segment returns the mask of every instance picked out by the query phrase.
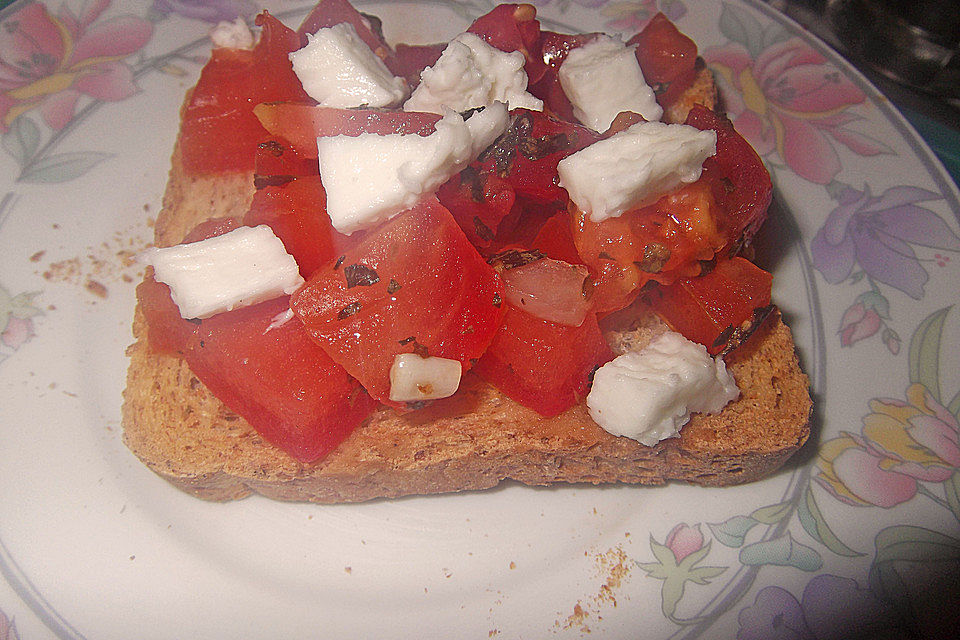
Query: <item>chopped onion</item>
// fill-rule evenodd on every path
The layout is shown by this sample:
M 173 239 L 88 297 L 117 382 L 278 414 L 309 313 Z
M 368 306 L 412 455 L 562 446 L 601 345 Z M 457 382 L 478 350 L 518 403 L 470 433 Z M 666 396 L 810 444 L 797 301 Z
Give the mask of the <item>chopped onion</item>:
M 569 326 L 579 326 L 587 315 L 589 308 L 589 303 L 583 292 L 583 286 L 588 273 L 587 268 L 582 265 L 572 265 L 561 261 L 544 258 L 534 262 L 502 271 L 501 275 L 505 285 L 505 299 L 509 304 L 530 314 L 548 321 Z

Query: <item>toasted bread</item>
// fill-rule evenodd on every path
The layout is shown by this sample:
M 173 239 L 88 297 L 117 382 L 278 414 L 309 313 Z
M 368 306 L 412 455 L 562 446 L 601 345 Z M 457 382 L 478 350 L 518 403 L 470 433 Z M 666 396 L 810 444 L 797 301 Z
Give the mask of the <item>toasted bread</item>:
M 181 489 L 207 500 L 231 500 L 256 492 L 275 499 L 330 503 L 489 488 L 508 478 L 534 486 L 555 483 L 624 483 L 657 484 L 676 479 L 702 485 L 727 485 L 755 480 L 779 468 L 806 441 L 811 404 L 806 377 L 799 367 L 791 334 L 775 311 L 744 345 L 727 355 L 726 362 L 743 395 L 717 415 L 695 415 L 679 436 L 650 447 L 607 433 L 593 422 L 582 403 L 550 419 L 522 406 L 468 372 L 457 394 L 404 416 L 382 406 L 329 455 L 315 464 L 303 464 L 268 443 L 242 418 L 231 412 L 210 392 L 179 357 L 151 352 L 147 344 L 145 320 L 138 308 L 134 323 L 136 342 L 129 349 L 130 362 L 123 406 L 124 442 L 151 469 Z M 175 149 L 169 183 L 154 231 L 157 246 L 176 244 L 196 224 L 210 217 L 243 215 L 254 191 L 250 173 L 202 177 L 185 174 Z M 616 352 L 639 348 L 667 327 L 639 304 L 634 318 L 608 328 L 606 337 Z M 709 72 L 704 69 L 679 106 L 667 112 L 667 120 L 682 121 L 694 102 L 715 106 L 716 90 Z

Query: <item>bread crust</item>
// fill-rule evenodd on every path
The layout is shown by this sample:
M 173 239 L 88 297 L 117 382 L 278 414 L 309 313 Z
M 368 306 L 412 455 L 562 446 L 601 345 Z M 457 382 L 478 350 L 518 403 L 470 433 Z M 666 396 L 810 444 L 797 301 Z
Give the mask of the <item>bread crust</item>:
M 778 469 L 807 440 L 811 405 L 807 378 L 800 369 L 790 331 L 775 312 L 746 343 L 726 357 L 727 364 L 742 392 L 741 398 L 714 416 L 694 415 L 679 436 L 649 448 L 630 439 L 610 435 L 592 421 L 583 403 L 550 419 L 520 405 L 468 372 L 457 394 L 416 412 L 401 415 L 382 406 L 324 460 L 304 465 L 263 440 L 250 425 L 219 402 L 179 357 L 151 352 L 146 341 L 146 325 L 139 307 L 134 320 L 135 343 L 127 350 L 130 360 L 122 414 L 124 443 L 150 469 L 184 491 L 208 500 L 234 500 L 256 492 L 274 499 L 332 503 L 489 488 L 508 478 L 533 486 L 557 483 L 606 483 L 661 484 L 674 479 L 712 487 L 753 481 Z M 176 149 L 163 207 L 154 228 L 157 246 L 176 245 L 195 224 L 212 217 L 244 215 L 254 192 L 250 173 L 195 177 L 184 172 Z M 606 336 L 615 350 L 637 349 L 667 328 L 651 313 L 640 310 L 635 320 L 623 326 L 607 327 Z M 705 68 L 683 100 L 684 107 L 668 112 L 668 120 L 681 121 L 695 102 L 716 105 L 716 89 Z

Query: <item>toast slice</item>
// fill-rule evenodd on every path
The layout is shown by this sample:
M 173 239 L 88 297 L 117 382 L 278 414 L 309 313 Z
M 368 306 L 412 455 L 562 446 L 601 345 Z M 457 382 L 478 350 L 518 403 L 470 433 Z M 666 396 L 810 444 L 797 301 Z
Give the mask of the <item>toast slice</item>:
M 780 467 L 806 441 L 811 407 L 807 378 L 799 366 L 791 333 L 775 311 L 743 346 L 728 354 L 726 361 L 741 390 L 741 397 L 716 415 L 695 415 L 677 437 L 650 448 L 630 439 L 611 436 L 592 421 L 583 403 L 550 419 L 522 406 L 468 372 L 458 394 L 404 416 L 382 406 L 324 460 L 304 465 L 263 440 L 248 423 L 221 404 L 179 357 L 152 353 L 147 345 L 145 320 L 138 308 L 134 322 L 135 343 L 127 350 L 130 360 L 123 409 L 123 438 L 130 450 L 157 474 L 189 493 L 208 500 L 232 500 L 255 492 L 275 499 L 332 503 L 489 488 L 508 478 L 534 486 L 555 483 L 614 483 L 660 484 L 673 480 L 716 486 L 747 482 L 763 477 Z M 251 174 L 198 177 L 185 174 L 176 149 L 163 207 L 154 228 L 157 246 L 175 245 L 196 224 L 210 217 L 243 215 L 254 193 Z M 606 328 L 606 337 L 616 352 L 640 348 L 667 327 L 640 304 L 630 317 Z M 666 118 L 681 122 L 694 102 L 715 106 L 717 90 L 705 68 L 679 105 Z

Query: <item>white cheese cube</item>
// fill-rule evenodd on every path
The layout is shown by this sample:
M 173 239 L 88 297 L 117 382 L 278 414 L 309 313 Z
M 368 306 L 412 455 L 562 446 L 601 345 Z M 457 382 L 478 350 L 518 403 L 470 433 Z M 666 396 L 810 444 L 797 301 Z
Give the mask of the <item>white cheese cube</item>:
M 397 402 L 414 402 L 444 398 L 453 395 L 458 389 L 462 372 L 462 365 L 458 360 L 435 357 L 423 357 L 410 353 L 397 355 L 390 371 L 390 399 Z
M 406 82 L 401 78 L 393 76 L 384 63 L 358 36 L 353 26 L 348 23 L 343 23 L 327 28 L 322 28 L 314 35 L 308 34 L 308 43 L 304 48 L 289 54 L 294 71 L 299 78 L 306 93 L 325 107 L 348 108 L 364 106 L 373 107 L 386 107 L 398 104 L 407 96 Z
M 666 193 L 684 184 L 695 182 L 700 177 L 704 160 L 716 153 L 716 133 L 711 130 L 701 131 L 691 126 L 656 122 L 641 122 L 604 140 L 599 141 L 560 161 L 558 168 L 560 183 L 567 191 L 572 201 L 595 222 L 622 215 L 624 212 L 652 204 Z
M 635 53 L 635 46 L 628 47 L 620 40 L 600 34 L 595 40 L 570 51 L 559 69 L 558 76 L 563 91 L 572 104 L 574 116 L 583 124 L 599 132 L 606 131 L 619 113 L 626 110 L 637 113 L 649 121 L 659 121 L 664 111 L 656 101 L 654 92 L 645 81 Z
M 477 107 L 489 106 L 496 101 L 507 103 L 509 109 L 520 108 L 542 111 L 543 102 L 526 91 L 528 79 L 524 69 L 525 58 L 523 54 L 517 51 L 507 53 L 493 47 L 475 34 L 462 33 L 451 41 L 433 67 L 428 67 L 421 72 L 421 81 L 403 107 L 405 111 L 417 111 L 443 114 L 444 107 L 460 112 Z
M 335 228 L 342 233 L 350 233 L 373 226 L 413 206 L 423 196 L 431 193 L 470 163 L 508 127 L 509 120 L 505 105 L 496 103 L 464 121 L 460 114 L 450 111 L 437 123 L 435 132 L 428 136 L 392 134 L 388 135 L 364 134 L 357 136 L 318 137 L 318 155 L 321 177 L 327 196 L 327 211 Z
M 213 45 L 216 48 L 252 49 L 255 42 L 255 37 L 242 17 L 238 16 L 234 22 L 224 21 L 219 22 L 211 31 L 209 35 Z
M 140 261 L 153 266 L 156 279 L 168 285 L 183 318 L 206 318 L 216 314 L 293 293 L 304 281 L 293 257 L 287 253 L 283 244 L 269 226 L 262 225 L 255 227 L 241 227 L 225 234 L 197 242 L 165 248 L 151 248 L 141 254 Z
M 712 359 L 704 347 L 691 341 L 676 333 L 669 332 L 656 339 L 640 352 L 630 352 L 619 356 L 596 371 L 586 402 L 591 418 L 612 435 L 629 437 L 647 446 L 653 446 L 662 439 L 678 436 L 681 428 L 694 412 L 715 413 L 739 396 L 739 390 L 721 358 Z

